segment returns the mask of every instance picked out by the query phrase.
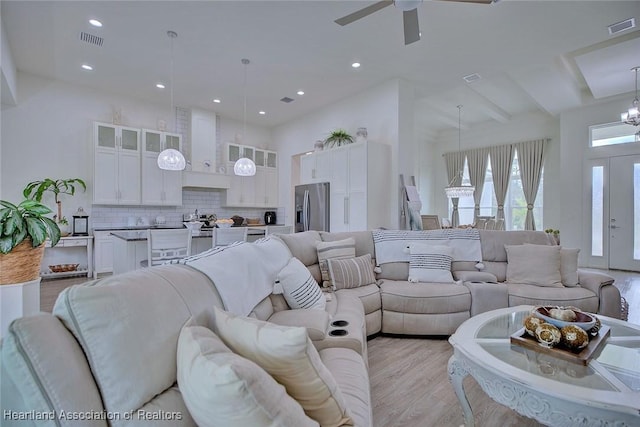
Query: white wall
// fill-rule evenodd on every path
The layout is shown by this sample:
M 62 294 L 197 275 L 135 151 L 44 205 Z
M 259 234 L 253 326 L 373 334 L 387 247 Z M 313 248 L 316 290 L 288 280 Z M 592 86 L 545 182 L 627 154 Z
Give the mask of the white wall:
M 291 156 L 313 150 L 314 141 L 325 139 L 332 130 L 342 127 L 354 136 L 358 127 L 367 127 L 369 141 L 391 145 L 391 156 L 387 169 L 379 172 L 387 174 L 392 181 L 389 212 L 389 227 L 398 227 L 397 186 L 399 170 L 398 156 L 400 143 L 399 104 L 401 81 L 393 80 L 354 96 L 342 100 L 295 121 L 277 127 L 273 130 L 272 139 L 280 157 L 279 166 L 279 189 L 280 205 L 285 207 L 287 224 L 291 224 L 292 194 L 292 186 L 296 184 L 291 182 Z M 412 123 L 404 125 L 413 127 Z
M 545 176 L 544 199 L 543 203 L 544 209 L 543 215 L 545 227 L 559 228 L 561 215 L 559 182 L 560 178 L 560 121 L 543 113 L 532 113 L 514 117 L 506 124 L 494 122 L 485 122 L 462 131 L 460 144 L 462 150 L 513 143 L 544 138 L 552 138 L 549 143 L 544 166 Z M 431 162 L 432 167 L 431 171 L 427 171 L 422 179 L 433 184 L 431 189 L 433 197 L 428 198 L 430 204 L 422 211 L 431 214 L 436 214 L 442 217 L 448 217 L 448 202 L 443 190 L 448 183 L 443 153 L 458 151 L 458 130 L 452 130 L 441 134 L 436 142 L 432 144 L 432 150 L 424 149 L 422 154 L 430 158 L 424 161 Z
M 93 142 L 92 125 L 93 121 L 112 122 L 113 108 L 119 108 L 122 112 L 122 124 L 135 127 L 156 129 L 159 118 L 171 123 L 169 105 L 156 105 L 148 102 L 43 78 L 19 72 L 17 82 L 21 100 L 17 106 L 4 106 L 2 112 L 0 181 L 2 185 L 0 189 L 3 199 L 19 202 L 22 198 L 21 191 L 28 182 L 45 178 L 80 178 L 87 182 L 88 188 L 87 192 L 73 197 L 63 196 L 63 215 L 69 217 L 81 205 L 90 213 L 91 209 L 93 172 Z M 248 125 L 247 134 L 253 136 L 262 144 L 269 140 L 270 130 Z M 232 134 L 243 131 L 237 121 L 221 118 L 221 132 Z M 45 198 L 44 203 L 53 205 L 52 200 Z

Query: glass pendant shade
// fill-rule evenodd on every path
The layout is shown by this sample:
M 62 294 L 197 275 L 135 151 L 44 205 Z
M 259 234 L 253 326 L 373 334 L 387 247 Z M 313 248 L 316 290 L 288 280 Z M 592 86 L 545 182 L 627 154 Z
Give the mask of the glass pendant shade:
M 256 172 L 256 165 L 251 159 L 247 158 L 239 158 L 234 165 L 234 174 L 240 176 L 254 176 Z
M 173 149 L 166 149 L 160 153 L 158 157 L 157 162 L 159 168 L 165 170 L 172 170 L 177 171 L 185 169 L 186 163 L 185 159 L 183 155 L 180 151 Z
M 640 126 L 640 117 L 639 106 L 640 102 L 638 98 L 638 71 L 640 67 L 635 67 L 630 70 L 635 71 L 635 97 L 630 108 L 626 111 L 621 114 L 621 121 L 627 124 L 636 126 Z

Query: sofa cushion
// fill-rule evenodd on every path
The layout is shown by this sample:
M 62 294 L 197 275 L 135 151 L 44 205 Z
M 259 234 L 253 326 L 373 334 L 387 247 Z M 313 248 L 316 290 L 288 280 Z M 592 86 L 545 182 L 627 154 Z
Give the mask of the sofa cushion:
M 344 289 L 355 288 L 375 283 L 376 281 L 373 269 L 371 254 L 366 254 L 358 257 L 347 259 L 329 259 L 328 264 L 332 285 L 335 290 Z
M 329 323 L 329 314 L 323 310 L 298 310 L 295 309 L 276 312 L 267 320 L 272 323 L 284 326 L 290 326 L 305 327 L 307 330 L 308 336 L 313 340 L 325 339 Z
M 381 309 L 380 289 L 376 283 L 354 288 L 341 290 L 336 294 L 346 295 L 346 294 L 355 296 L 359 298 L 363 306 L 365 315 Z
M 578 256 L 581 249 L 566 248 L 562 247 L 560 251 L 560 271 L 562 284 L 566 287 L 574 287 L 579 285 L 578 271 Z
M 343 396 L 334 378 L 323 364 L 304 327 L 286 327 L 245 317 L 237 317 L 215 307 L 215 322 L 214 331 L 234 352 L 255 362 L 269 373 L 276 381 L 285 386 L 287 393 L 300 403 L 308 416 L 319 422 L 323 426 L 352 425 Z
M 293 256 L 297 258 L 306 266 L 318 264 L 317 250 L 316 247 L 317 243 L 321 241 L 320 234 L 316 231 L 307 231 L 305 232 L 287 234 L 283 234 L 278 236 L 289 248 Z
M 323 241 L 328 242 L 339 240 L 343 240 L 349 238 L 353 238 L 355 242 L 356 256 L 360 256 L 369 253 L 375 260 L 375 248 L 373 240 L 373 236 L 371 231 L 334 232 L 329 232 L 321 231 L 320 236 Z
M 177 352 L 177 372 L 178 384 L 190 413 L 199 427 L 216 426 L 242 427 L 247 426 L 317 426 L 317 423 L 306 416 L 300 404 L 287 394 L 284 387 L 276 382 L 270 375 L 253 362 L 233 353 L 211 330 L 198 326 L 186 326 L 180 333 Z
M 452 248 L 445 246 L 415 244 L 413 243 L 409 245 L 410 256 L 408 281 L 413 282 L 427 282 L 450 283 L 454 282 L 451 272 L 452 252 Z
M 507 283 L 509 298 L 509 306 L 528 305 L 549 305 L 574 306 L 579 308 L 584 311 L 595 313 L 599 310 L 599 297 L 591 291 L 582 287 L 567 288 L 563 287 L 557 288 L 530 286 L 532 285 Z
M 494 230 L 479 230 L 482 252 L 482 261 L 506 262 L 507 260 L 505 245 L 522 245 L 526 243 L 530 243 L 540 245 L 550 245 L 549 237 L 542 231 L 528 231 L 516 230 L 507 232 Z
M 560 246 L 528 245 L 505 245 L 505 249 L 508 257 L 507 272 L 506 278 L 509 283 L 517 283 L 548 287 L 562 287 L 560 268 Z
M 317 245 L 318 260 L 322 278 L 322 287 L 327 288 L 332 286 L 328 265 L 328 259 L 338 259 L 353 258 L 356 256 L 355 245 L 355 241 L 352 237 L 347 239 L 328 242 L 318 242 Z
M 377 276 L 378 279 L 383 279 L 404 281 L 408 279 L 409 271 L 409 262 L 393 262 L 391 263 L 386 263 L 380 266 L 381 272 Z
M 384 280 L 380 286 L 383 310 L 388 311 L 407 313 L 432 314 L 451 313 L 469 311 L 471 306 L 471 297 L 468 288 L 463 285 L 453 283 L 449 284 L 435 283 L 424 284 L 405 281 L 398 281 Z
M 168 407 L 185 407 L 178 393 L 162 394 L 167 390 L 171 389 L 176 381 L 176 350 L 179 333 L 186 321 L 192 316 L 199 325 L 209 325 L 213 323 L 211 306 L 221 306 L 220 299 L 208 278 L 197 270 L 184 265 L 168 265 L 148 268 L 113 276 L 81 286 L 68 287 L 59 295 L 54 307 L 54 314 L 59 317 L 79 342 L 89 362 L 93 376 L 99 388 L 105 410 L 122 413 L 136 411 L 144 405 L 153 405 L 155 400 L 164 399 Z M 193 425 L 193 420 L 186 416 L 181 420 L 173 420 L 165 425 Z M 110 425 L 117 426 L 128 424 L 125 419 L 113 419 Z
M 16 408 L 6 404 L 12 396 L 2 395 L 2 410 L 35 411 L 36 415 L 54 412 L 58 414 L 62 411 L 69 413 L 103 413 L 104 409 L 97 387 L 93 379 L 88 363 L 82 350 L 73 336 L 56 317 L 46 314 L 39 314 L 34 316 L 19 318 L 10 324 L 2 343 L 2 368 L 3 382 L 10 382 L 15 386 L 15 390 L 23 397 L 23 407 Z M 37 425 L 64 426 L 78 426 L 78 421 L 58 417 L 48 423 L 43 421 Z M 82 425 L 89 427 L 107 427 L 106 421 L 99 419 L 82 421 Z M 9 425 L 12 423 L 2 416 Z
M 317 283 L 307 268 L 295 257 L 290 259 L 286 266 L 278 273 L 274 289 L 274 293 L 278 294 L 282 293 L 289 306 L 293 309 L 315 309 L 324 310 L 326 301 L 324 296 Z

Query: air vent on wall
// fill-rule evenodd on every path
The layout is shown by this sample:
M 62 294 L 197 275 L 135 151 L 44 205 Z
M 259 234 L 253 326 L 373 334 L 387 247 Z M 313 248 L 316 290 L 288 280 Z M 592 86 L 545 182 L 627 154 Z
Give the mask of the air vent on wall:
M 97 46 L 102 46 L 104 39 L 101 37 L 97 36 L 84 32 L 80 32 L 80 40 Z
M 290 103 L 294 101 L 294 99 L 287 97 L 283 97 L 283 98 L 279 100 L 286 103 Z
M 631 18 L 608 26 L 608 30 L 610 35 L 613 35 L 632 28 L 635 28 L 635 18 Z
M 475 73 L 468 75 L 463 77 L 463 78 L 467 83 L 471 83 L 481 79 L 481 77 L 479 74 Z

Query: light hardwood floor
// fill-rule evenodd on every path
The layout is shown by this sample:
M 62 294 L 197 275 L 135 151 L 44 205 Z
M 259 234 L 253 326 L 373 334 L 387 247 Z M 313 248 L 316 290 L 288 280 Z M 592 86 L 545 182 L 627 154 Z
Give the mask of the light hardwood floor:
M 446 339 L 406 338 L 379 336 L 368 342 L 369 366 L 374 422 L 374 427 L 460 427 L 463 423 L 463 416 L 453 389 L 448 380 L 447 363 L 453 349 Z M 468 376 L 464 383 L 467 396 L 473 410 L 476 425 L 480 427 L 537 427 L 542 425 L 535 421 L 524 417 L 490 399 L 473 379 Z M 640 273 L 604 271 L 616 278 L 616 285 L 629 303 L 629 321 L 640 325 Z M 41 310 L 50 312 L 58 294 L 67 286 L 86 282 L 86 277 L 43 281 L 41 285 Z

